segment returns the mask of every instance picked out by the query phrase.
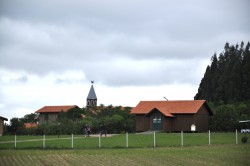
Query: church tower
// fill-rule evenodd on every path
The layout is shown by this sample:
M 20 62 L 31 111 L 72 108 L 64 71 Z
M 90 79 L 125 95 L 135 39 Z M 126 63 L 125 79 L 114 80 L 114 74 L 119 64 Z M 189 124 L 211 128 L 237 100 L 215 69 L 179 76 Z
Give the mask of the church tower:
M 92 84 L 88 95 L 87 98 L 87 102 L 86 106 L 89 107 L 93 107 L 97 106 L 97 99 L 95 91 L 93 85 L 94 81 L 91 81 Z

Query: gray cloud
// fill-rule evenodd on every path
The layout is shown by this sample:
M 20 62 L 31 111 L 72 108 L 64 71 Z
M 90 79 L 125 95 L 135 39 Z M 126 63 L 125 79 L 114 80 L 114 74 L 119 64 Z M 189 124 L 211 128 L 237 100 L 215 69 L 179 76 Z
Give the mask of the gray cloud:
M 243 41 L 247 42 L 250 36 L 249 26 L 250 22 L 248 18 L 249 12 L 249 1 L 238 1 L 234 0 L 226 1 L 174 1 L 123 1 L 75 1 L 71 3 L 64 1 L 18 1 L 10 0 L 1 2 L 0 15 L 0 66 L 6 69 L 23 70 L 32 73 L 45 75 L 51 72 L 57 72 L 71 70 L 78 70 L 83 72 L 89 80 L 93 78 L 109 85 L 146 85 L 172 83 L 176 82 L 196 84 L 202 75 L 198 71 L 202 70 L 200 63 L 210 58 L 214 52 L 220 52 L 226 42 L 236 43 Z M 58 82 L 65 82 L 65 79 L 58 79 Z
M 20 83 L 26 83 L 28 81 L 28 77 L 24 75 L 20 76 L 14 79 L 11 79 L 11 82 Z
M 96 90 L 101 98 L 118 97 L 114 94 L 110 95 L 108 91 L 115 93 L 119 88 L 118 99 L 123 94 L 126 99 L 126 105 L 134 106 L 136 100 L 141 100 L 140 96 L 156 90 L 155 96 L 159 95 L 161 99 L 164 94 L 178 99 L 191 98 L 195 95 L 193 89 L 197 88 L 211 57 L 215 52 L 220 53 L 223 49 L 225 43 L 235 44 L 242 41 L 247 42 L 250 38 L 250 9 L 249 11 L 250 1 L 246 0 L 188 0 L 178 0 L 174 1 L 166 0 L 147 1 L 143 0 L 128 0 L 124 1 L 110 0 L 76 0 L 72 1 L 54 0 L 27 0 L 23 1 L 17 0 L 0 0 L 0 110 L 9 110 L 1 113 L 1 115 L 9 118 L 33 112 L 45 105 L 66 104 L 71 101 L 74 105 L 77 98 L 71 99 L 76 95 L 84 99 L 89 89 L 88 82 L 93 79 L 97 83 Z M 128 99 L 130 87 L 134 87 L 134 98 Z M 187 92 L 179 92 L 181 96 L 175 95 L 180 87 L 185 87 Z M 105 90 L 101 95 L 101 89 L 97 90 L 98 86 L 102 86 Z M 169 84 L 173 91 L 166 88 Z M 116 104 L 114 98 L 110 104 Z M 125 102 L 123 98 L 118 103 Z M 148 96 L 150 101 L 151 92 Z M 136 92 L 137 86 L 140 90 Z M 70 93 L 71 97 L 67 98 Z M 161 87 L 160 89 L 154 87 Z

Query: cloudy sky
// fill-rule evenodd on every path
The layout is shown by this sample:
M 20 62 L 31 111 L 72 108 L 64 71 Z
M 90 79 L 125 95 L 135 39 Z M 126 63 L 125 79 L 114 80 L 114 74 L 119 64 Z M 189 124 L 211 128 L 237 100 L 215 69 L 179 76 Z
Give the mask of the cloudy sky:
M 171 100 L 192 100 L 197 91 L 199 84 L 212 55 L 216 52 L 220 53 L 223 49 L 226 42 L 234 45 L 242 41 L 246 42 L 250 40 L 250 1 L 246 0 L 174 0 L 76 0 L 72 1 L 54 0 L 0 0 L 0 115 L 10 119 L 14 117 L 22 117 L 26 114 L 33 113 L 40 108 L 46 105 L 77 105 L 81 107 L 86 106 L 86 100 L 91 84 L 91 80 L 95 81 L 94 85 L 98 100 L 98 104 L 111 105 L 134 106 L 141 100 L 164 100 L 164 96 Z

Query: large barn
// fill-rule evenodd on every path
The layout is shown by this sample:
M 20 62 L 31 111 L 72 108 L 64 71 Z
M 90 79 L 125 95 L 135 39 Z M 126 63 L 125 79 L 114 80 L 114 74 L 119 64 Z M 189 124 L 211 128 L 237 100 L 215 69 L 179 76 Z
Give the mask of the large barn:
M 208 129 L 209 117 L 213 115 L 212 111 L 205 100 L 185 100 L 181 101 L 142 101 L 135 107 L 131 110 L 131 114 L 135 114 L 136 124 L 136 131 L 140 131 L 159 130 L 167 132 L 171 132 L 184 131 L 189 132 L 194 131 L 198 132 L 207 131 Z

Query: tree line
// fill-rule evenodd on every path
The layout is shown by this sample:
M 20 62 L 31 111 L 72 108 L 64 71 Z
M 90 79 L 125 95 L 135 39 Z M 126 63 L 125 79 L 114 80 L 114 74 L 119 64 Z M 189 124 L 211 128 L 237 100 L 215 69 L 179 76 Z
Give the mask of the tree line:
M 218 59 L 216 53 L 212 56 L 211 61 L 211 65 L 207 66 L 204 76 L 202 79 L 198 89 L 198 93 L 195 95 L 194 99 L 205 99 L 216 104 L 228 104 L 238 102 L 246 101 L 250 100 L 250 43 L 248 42 L 244 48 L 244 42 L 241 42 L 240 47 L 238 44 L 229 46 L 229 42 L 225 44 L 224 51 L 220 53 Z
M 242 44 L 231 45 L 227 42 L 224 47 L 224 51 L 220 53 L 218 57 L 216 53 L 212 56 L 211 60 L 211 64 L 207 66 L 204 76 L 201 80 L 198 90 L 198 92 L 194 97 L 194 99 L 203 99 L 207 100 L 212 109 L 215 115 L 211 117 L 210 124 L 210 129 L 220 131 L 231 131 L 240 128 L 239 120 L 250 120 L 250 43 L 248 42 L 245 47 L 244 41 L 240 43 Z
M 5 134 L 13 134 L 42 135 L 44 134 L 49 135 L 76 134 L 84 134 L 84 127 L 87 123 L 91 128 L 91 132 L 95 134 L 99 132 L 99 128 L 101 124 L 105 124 L 107 128 L 108 133 L 117 133 L 134 132 L 135 127 L 134 116 L 130 114 L 131 107 L 111 106 L 113 105 L 107 106 L 102 105 L 97 107 L 79 108 L 73 108 L 66 112 L 61 111 L 58 115 L 57 121 L 51 123 L 43 124 L 36 126 L 38 127 L 25 128 L 25 123 L 37 123 L 38 119 L 38 114 L 34 113 L 28 114 L 21 118 L 12 118 L 10 121 L 10 125 L 5 125 Z

